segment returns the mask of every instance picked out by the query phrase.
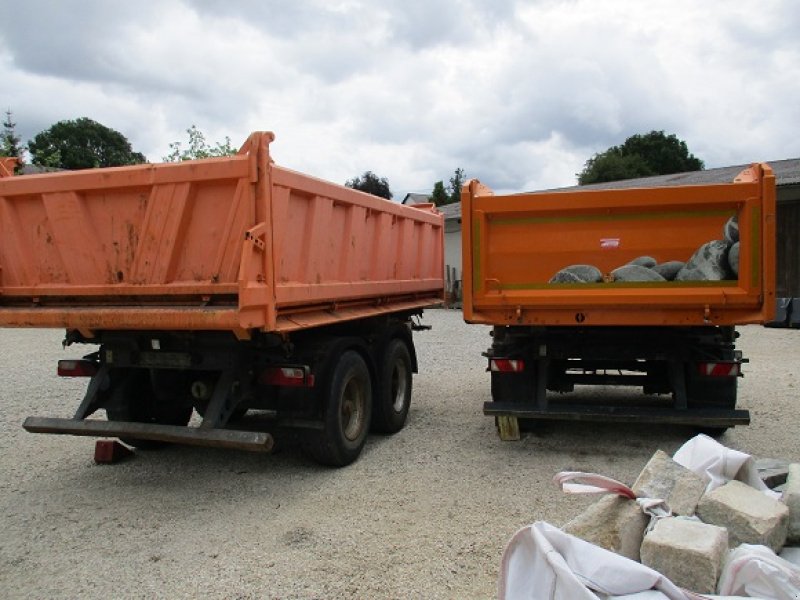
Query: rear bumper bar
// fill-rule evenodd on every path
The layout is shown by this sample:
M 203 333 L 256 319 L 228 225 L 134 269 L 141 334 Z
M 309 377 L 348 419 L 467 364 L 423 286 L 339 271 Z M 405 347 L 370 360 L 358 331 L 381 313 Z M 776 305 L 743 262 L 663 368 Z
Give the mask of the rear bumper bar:
M 750 421 L 749 411 L 741 409 L 682 409 L 599 405 L 595 406 L 581 405 L 550 405 L 542 410 L 533 405 L 503 402 L 486 402 L 483 409 L 484 415 L 514 417 L 524 419 L 646 423 L 653 424 L 691 425 L 716 428 L 740 425 L 748 425 Z
M 270 452 L 275 442 L 271 434 L 263 432 L 164 425 L 117 421 L 86 420 L 40 417 L 28 417 L 23 424 L 24 429 L 33 433 L 48 433 L 95 437 L 126 437 L 190 445 L 235 449 L 260 452 Z

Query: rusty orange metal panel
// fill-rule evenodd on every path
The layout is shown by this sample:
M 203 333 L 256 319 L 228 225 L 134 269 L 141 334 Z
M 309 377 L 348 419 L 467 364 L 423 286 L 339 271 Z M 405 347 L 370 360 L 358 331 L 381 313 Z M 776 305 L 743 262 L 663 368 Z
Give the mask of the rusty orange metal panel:
M 241 336 L 254 329 L 270 331 L 293 330 L 311 323 L 316 325 L 438 303 L 443 297 L 443 218 L 435 209 L 406 207 L 277 166 L 270 158 L 269 145 L 275 137 L 269 131 L 252 133 L 236 156 L 180 163 L 144 165 L 0 179 L 0 325 L 91 329 L 229 329 Z
M 462 192 L 464 279 L 464 312 L 467 322 L 494 324 L 568 325 L 673 325 L 758 323 L 769 320 L 774 309 L 775 269 L 775 179 L 769 166 L 757 164 L 744 171 L 730 184 L 610 190 L 591 190 L 498 196 L 475 180 L 467 184 Z M 740 233 L 740 267 L 738 279 L 719 282 L 552 284 L 548 280 L 563 267 L 576 264 L 592 264 L 605 274 L 639 256 L 651 256 L 659 262 L 688 259 L 701 244 L 722 238 L 724 223 L 737 214 Z

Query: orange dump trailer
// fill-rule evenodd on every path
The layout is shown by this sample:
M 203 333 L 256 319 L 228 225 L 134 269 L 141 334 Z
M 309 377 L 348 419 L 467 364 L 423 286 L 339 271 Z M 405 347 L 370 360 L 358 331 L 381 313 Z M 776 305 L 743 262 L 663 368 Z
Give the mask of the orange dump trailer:
M 517 438 L 520 420 L 557 419 L 653 421 L 696 425 L 716 433 L 732 425 L 749 423 L 749 412 L 736 409 L 737 380 L 743 358 L 735 348 L 735 325 L 771 321 L 775 304 L 775 179 L 768 165 L 755 163 L 730 183 L 630 189 L 585 189 L 498 196 L 474 179 L 462 190 L 464 317 L 467 322 L 494 325 L 492 344 L 486 354 L 491 375 L 492 401 L 485 404 L 484 413 L 495 416 L 503 438 Z M 604 402 L 547 393 L 573 391 L 576 385 L 642 386 L 647 400 Z
M 83 359 L 60 362 L 60 375 L 90 377 L 87 393 L 73 419 L 29 418 L 24 425 L 28 431 L 118 437 L 138 447 L 173 442 L 269 450 L 274 440 L 270 433 L 236 425 L 247 412 L 272 425 L 298 428 L 311 455 L 321 462 L 340 466 L 353 461 L 361 451 L 368 429 L 394 433 L 404 425 L 411 396 L 411 375 L 417 367 L 411 331 L 424 307 L 438 304 L 443 298 L 443 217 L 431 206 L 407 207 L 277 166 L 269 156 L 272 133 L 253 133 L 235 156 L 178 163 L 133 166 L 0 179 L 0 327 L 65 327 L 67 344 L 90 343 L 100 347 Z M 194 408 L 204 417 L 199 427 L 187 427 Z M 104 408 L 109 421 L 86 418 Z

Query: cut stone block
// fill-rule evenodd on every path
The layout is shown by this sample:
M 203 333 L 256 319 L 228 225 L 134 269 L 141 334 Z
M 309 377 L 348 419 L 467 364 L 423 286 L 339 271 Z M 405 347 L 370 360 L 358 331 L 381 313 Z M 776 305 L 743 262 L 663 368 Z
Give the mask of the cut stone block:
M 666 501 L 673 514 L 687 516 L 693 515 L 706 487 L 706 482 L 697 474 L 676 462 L 663 451 L 658 450 L 646 465 L 631 488 L 639 496 L 662 499 Z
M 698 593 L 714 593 L 721 571 L 724 558 L 728 550 L 728 535 L 725 528 L 687 519 L 675 518 L 665 518 L 658 521 L 652 531 L 645 536 L 641 549 L 641 563 L 663 574 L 677 585 Z
M 635 501 L 615 495 L 606 495 L 568 523 L 562 528 L 565 532 L 638 562 L 640 555 L 640 549 L 649 517 L 645 515 Z
M 788 475 L 784 492 L 783 499 L 789 511 L 788 524 L 788 540 L 793 543 L 800 544 L 800 464 L 794 463 L 789 466 Z
M 728 528 L 730 546 L 734 548 L 743 543 L 765 545 L 777 553 L 786 541 L 789 510 L 786 505 L 743 483 L 734 480 L 704 495 L 697 507 L 697 514 L 704 522 Z

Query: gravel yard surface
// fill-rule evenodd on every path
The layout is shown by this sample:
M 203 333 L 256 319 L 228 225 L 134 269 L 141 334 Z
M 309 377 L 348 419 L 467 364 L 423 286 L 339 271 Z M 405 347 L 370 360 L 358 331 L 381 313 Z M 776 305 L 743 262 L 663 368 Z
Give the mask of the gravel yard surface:
M 464 325 L 459 311 L 431 310 L 423 319 L 433 330 L 415 334 L 421 372 L 415 378 L 411 413 L 405 429 L 392 437 L 371 437 L 359 461 L 339 471 L 317 466 L 291 448 L 273 455 L 184 447 L 138 453 L 131 459 L 115 465 L 95 465 L 93 438 L 27 434 L 20 425 L 26 416 L 72 416 L 87 380 L 58 379 L 54 374 L 56 360 L 81 356 L 83 347 L 61 348 L 61 331 L 0 330 L 0 598 L 493 598 L 504 544 L 517 529 L 539 519 L 561 526 L 594 500 L 563 495 L 552 483 L 553 474 L 564 469 L 600 472 L 630 484 L 657 448 L 671 454 L 694 433 L 684 428 L 559 423 L 543 425 L 517 442 L 500 442 L 492 419 L 482 414 L 482 403 L 489 398 L 489 379 L 481 353 L 490 343 L 488 327 Z M 752 425 L 732 429 L 719 441 L 757 456 L 799 461 L 800 331 L 744 326 L 739 346 L 751 360 L 740 383 L 740 405 L 751 410 Z

